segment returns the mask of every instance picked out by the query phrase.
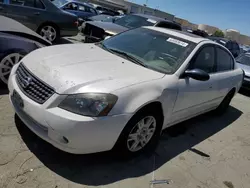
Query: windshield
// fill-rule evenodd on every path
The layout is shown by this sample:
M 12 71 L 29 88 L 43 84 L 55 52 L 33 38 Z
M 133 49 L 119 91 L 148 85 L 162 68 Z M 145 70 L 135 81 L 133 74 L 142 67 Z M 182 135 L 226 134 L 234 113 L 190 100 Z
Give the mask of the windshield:
M 250 54 L 244 54 L 242 55 L 237 58 L 236 57 L 236 62 L 241 64 L 250 66 Z
M 124 27 L 131 28 L 135 28 L 143 26 L 153 26 L 156 22 L 155 20 L 147 19 L 147 18 L 135 15 L 128 15 L 116 20 L 115 23 Z
M 135 59 L 139 61 L 133 61 L 136 63 L 140 62 L 144 66 L 150 69 L 156 70 L 156 71 L 167 74 L 171 74 L 175 72 L 184 61 L 190 53 L 194 48 L 195 44 L 189 41 L 182 39 L 163 33 L 145 28 L 140 28 L 128 31 L 115 36 L 102 42 L 101 45 L 105 47 L 108 50 L 123 56 L 126 54 L 131 57 L 133 57 L 128 60 Z
M 55 0 L 51 2 L 58 7 L 60 7 L 67 3 L 69 1 L 65 0 Z

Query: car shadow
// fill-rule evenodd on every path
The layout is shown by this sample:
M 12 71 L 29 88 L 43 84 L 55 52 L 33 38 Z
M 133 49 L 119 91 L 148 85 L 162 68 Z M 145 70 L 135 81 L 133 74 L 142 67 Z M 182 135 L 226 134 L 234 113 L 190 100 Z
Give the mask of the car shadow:
M 158 147 L 155 152 L 146 153 L 134 158 L 125 160 L 117 157 L 117 155 L 112 152 L 106 152 L 94 154 L 82 155 L 75 155 L 66 153 L 59 150 L 42 140 L 34 134 L 15 116 L 16 125 L 23 140 L 34 155 L 47 167 L 59 175 L 71 181 L 81 184 L 94 186 L 101 185 L 105 185 L 129 178 L 138 177 L 148 174 L 157 169 L 179 154 L 187 150 L 189 150 L 203 157 L 209 157 L 209 155 L 205 153 L 207 151 L 200 151 L 192 147 L 225 128 L 241 116 L 242 112 L 233 107 L 230 107 L 227 113 L 220 117 L 214 116 L 209 113 L 202 115 L 174 126 L 164 131 Z
M 0 83 L 0 95 L 5 95 L 9 93 L 8 87 L 4 84 L 2 83 Z
M 239 90 L 239 93 L 245 96 L 250 97 L 250 93 L 249 90 L 242 88 Z

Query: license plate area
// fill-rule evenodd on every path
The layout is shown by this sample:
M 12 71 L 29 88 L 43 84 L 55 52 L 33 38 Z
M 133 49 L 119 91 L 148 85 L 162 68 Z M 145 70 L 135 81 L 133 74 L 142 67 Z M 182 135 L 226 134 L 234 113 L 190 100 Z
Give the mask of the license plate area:
M 14 90 L 11 97 L 12 99 L 13 104 L 17 107 L 22 109 L 23 107 L 24 109 L 24 104 L 23 100 L 16 90 Z

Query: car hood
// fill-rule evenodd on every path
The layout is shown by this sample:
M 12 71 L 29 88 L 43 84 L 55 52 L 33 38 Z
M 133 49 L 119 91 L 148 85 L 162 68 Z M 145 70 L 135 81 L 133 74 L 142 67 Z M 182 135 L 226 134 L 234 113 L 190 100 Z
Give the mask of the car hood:
M 86 23 L 103 29 L 110 34 L 114 35 L 122 32 L 128 30 L 128 28 L 124 27 L 114 23 L 110 22 L 94 21 L 87 21 Z
M 35 32 L 28 28 L 22 24 L 14 20 L 4 16 L 0 16 L 0 32 L 7 33 L 19 36 L 28 38 L 34 40 L 43 44 L 47 46 L 52 44 L 50 42 L 39 35 Z
M 60 45 L 42 48 L 32 52 L 23 58 L 24 65 L 37 77 L 54 88 L 57 93 L 62 94 L 69 94 L 91 92 L 103 92 L 108 93 L 118 89 L 126 87 L 140 83 L 162 78 L 164 74 L 148 69 L 108 52 L 94 44 L 68 44 L 64 45 Z
M 236 66 L 244 70 L 245 74 L 245 75 L 250 77 L 250 66 L 238 63 L 236 63 Z

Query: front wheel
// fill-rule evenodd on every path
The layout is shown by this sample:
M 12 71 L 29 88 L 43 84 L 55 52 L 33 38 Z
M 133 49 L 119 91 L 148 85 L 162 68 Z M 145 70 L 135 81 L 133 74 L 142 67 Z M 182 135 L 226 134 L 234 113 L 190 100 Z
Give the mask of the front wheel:
M 8 82 L 8 79 L 11 72 L 12 67 L 17 63 L 23 58 L 25 54 L 23 52 L 13 51 L 8 51 L 10 52 L 6 52 L 0 59 L 0 80 L 5 84 L 9 83 Z
M 129 156 L 134 155 L 147 150 L 148 151 L 152 151 L 157 145 L 160 135 L 162 128 L 162 119 L 160 115 L 155 112 L 150 111 L 146 110 L 138 113 L 129 121 L 124 129 L 121 134 L 116 144 L 115 149 L 120 151 L 118 152 L 124 156 Z

